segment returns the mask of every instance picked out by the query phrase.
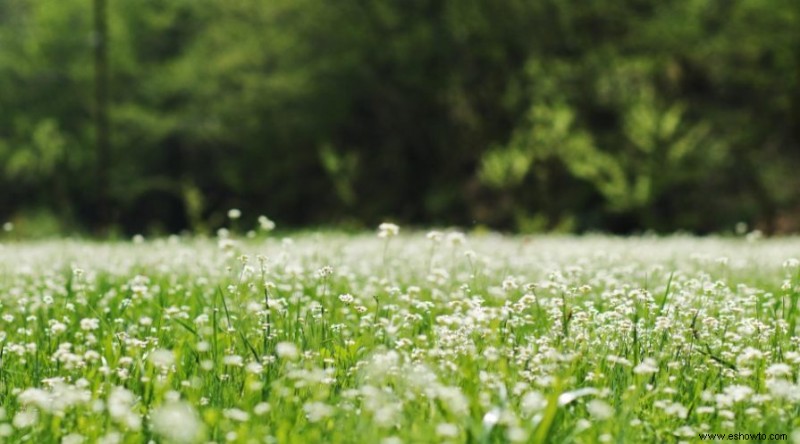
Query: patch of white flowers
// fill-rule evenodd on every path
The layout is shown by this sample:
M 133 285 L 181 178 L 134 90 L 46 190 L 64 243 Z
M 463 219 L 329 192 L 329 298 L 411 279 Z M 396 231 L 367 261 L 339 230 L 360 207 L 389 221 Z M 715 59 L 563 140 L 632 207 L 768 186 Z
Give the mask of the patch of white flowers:
M 378 237 L 383 238 L 387 238 L 397 236 L 399 233 L 400 229 L 398 225 L 391 223 L 385 223 L 380 223 L 378 230 Z
M 139 443 L 145 434 L 160 443 L 329 442 L 398 443 L 483 441 L 492 442 L 616 442 L 695 441 L 698 433 L 743 430 L 795 434 L 800 388 L 800 241 L 796 239 L 736 238 L 522 238 L 445 229 L 413 234 L 388 221 L 366 235 L 312 234 L 280 239 L 266 235 L 276 224 L 264 215 L 246 238 L 235 227 L 244 220 L 237 208 L 227 212 L 231 227 L 220 229 L 214 241 L 176 237 L 104 244 L 67 241 L 4 244 L 0 251 L 0 390 L 0 442 Z

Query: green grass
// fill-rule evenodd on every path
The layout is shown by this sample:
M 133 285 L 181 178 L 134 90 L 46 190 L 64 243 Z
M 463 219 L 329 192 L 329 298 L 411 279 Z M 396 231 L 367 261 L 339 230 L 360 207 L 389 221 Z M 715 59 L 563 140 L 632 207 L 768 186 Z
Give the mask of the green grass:
M 122 443 L 161 442 L 304 443 L 699 442 L 698 433 L 791 433 L 800 427 L 798 307 L 800 239 L 760 240 L 701 238 L 514 237 L 407 234 L 386 237 L 305 234 L 295 239 L 168 239 L 131 243 L 98 243 L 78 241 L 8 242 L 0 245 L 0 404 L 0 437 L 8 442 Z

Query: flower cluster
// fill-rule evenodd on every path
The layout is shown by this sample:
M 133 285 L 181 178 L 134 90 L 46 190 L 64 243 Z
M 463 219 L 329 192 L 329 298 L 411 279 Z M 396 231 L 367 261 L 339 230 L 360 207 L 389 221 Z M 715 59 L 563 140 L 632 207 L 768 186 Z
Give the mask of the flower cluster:
M 293 239 L 268 237 L 238 238 L 234 232 L 221 229 L 216 240 L 174 238 L 103 244 L 74 241 L 16 242 L 0 247 L 0 380 L 7 393 L 0 402 L 0 441 L 136 443 L 145 435 L 164 442 L 354 442 L 375 443 L 462 442 L 478 438 L 487 442 L 613 442 L 693 441 L 699 433 L 727 430 L 772 430 L 793 433 L 800 399 L 800 268 L 798 240 L 688 238 L 521 238 L 446 230 L 399 236 L 399 226 L 384 222 L 376 235 L 305 234 Z M 263 232 L 272 230 L 275 223 L 263 216 L 258 222 Z M 242 213 L 231 209 L 229 219 L 238 220 Z

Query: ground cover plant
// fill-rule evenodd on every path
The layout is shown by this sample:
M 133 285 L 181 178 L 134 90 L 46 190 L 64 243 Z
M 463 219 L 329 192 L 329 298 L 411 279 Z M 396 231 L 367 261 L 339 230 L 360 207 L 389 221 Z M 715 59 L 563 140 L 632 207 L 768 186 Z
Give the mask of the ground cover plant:
M 108 243 L 69 240 L 0 243 L 0 437 L 8 442 L 119 443 L 162 442 L 303 443 L 696 442 L 700 433 L 784 433 L 790 441 L 800 425 L 800 341 L 797 336 L 800 239 L 691 238 L 527 237 L 461 233 L 456 231 L 401 233 L 395 225 L 384 224 L 376 235 L 304 234 L 294 238 L 238 236 L 223 229 L 215 239 L 179 238 Z

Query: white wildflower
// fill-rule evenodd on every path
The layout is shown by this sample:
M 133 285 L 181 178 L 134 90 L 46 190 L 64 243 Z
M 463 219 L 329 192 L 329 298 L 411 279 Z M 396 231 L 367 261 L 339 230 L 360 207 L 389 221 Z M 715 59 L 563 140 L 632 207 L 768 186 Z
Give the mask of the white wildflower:
M 290 360 L 295 360 L 298 356 L 298 352 L 297 348 L 293 343 L 287 342 L 281 342 L 276 345 L 276 352 L 279 357 Z
M 175 358 L 173 352 L 169 350 L 163 349 L 156 349 L 151 352 L 148 358 L 149 360 L 154 366 L 162 368 L 167 368 L 174 364 Z
M 527 415 L 531 415 L 544 409 L 547 405 L 547 399 L 540 393 L 535 391 L 531 391 L 526 394 L 522 398 L 520 406 L 521 410 Z
M 61 444 L 82 444 L 86 438 L 82 435 L 77 433 L 70 433 L 70 434 L 63 436 L 61 440 Z
M 12 421 L 13 426 L 18 429 L 30 427 L 34 425 L 38 422 L 38 411 L 34 409 L 30 409 L 17 412 L 14 417 Z
M 331 406 L 321 402 L 313 402 L 304 404 L 303 408 L 306 414 L 306 418 L 307 418 L 309 422 L 317 422 L 330 416 L 333 414 L 334 410 Z
M 269 403 L 265 402 L 257 403 L 253 410 L 254 414 L 260 416 L 264 415 L 270 411 L 271 407 Z
M 449 423 L 441 423 L 437 425 L 436 430 L 437 435 L 444 438 L 453 438 L 457 437 L 459 432 L 458 428 L 455 424 Z
M 485 414 L 482 421 L 484 428 L 490 429 L 496 425 L 499 421 L 501 412 L 498 408 L 494 408 Z
M 591 395 L 595 395 L 599 392 L 596 388 L 590 387 L 585 387 L 573 391 L 562 393 L 558 398 L 558 402 L 559 406 L 563 406 L 568 404 L 579 398 Z
M 400 229 L 398 225 L 392 223 L 388 223 L 384 222 L 379 225 L 378 231 L 378 237 L 382 238 L 386 238 L 393 237 L 398 235 Z
M 249 420 L 250 415 L 246 412 L 242 410 L 235 408 L 225 409 L 222 414 L 227 418 L 239 422 L 245 422 Z
M 610 418 L 614 415 L 614 410 L 609 404 L 604 401 L 598 399 L 594 399 L 587 402 L 586 407 L 588 412 L 595 418 L 600 420 L 604 420 Z
M 152 427 L 155 432 L 164 438 L 175 443 L 194 443 L 201 439 L 204 427 L 202 422 L 197 413 L 191 405 L 185 402 L 177 401 L 179 402 L 169 402 L 153 410 L 150 415 Z
M 109 395 L 107 403 L 109 414 L 113 420 L 133 430 L 139 430 L 141 427 L 141 417 L 131 410 L 136 398 L 133 393 L 122 387 L 114 387 Z
M 518 288 L 518 285 L 516 281 L 513 277 L 507 277 L 509 278 L 504 279 L 502 283 L 502 289 L 507 292 L 510 291 L 514 290 Z
M 650 358 L 645 358 L 643 362 L 638 365 L 633 369 L 634 373 L 642 375 L 651 374 L 658 372 L 658 368 L 657 363 L 654 359 Z
M 460 246 L 466 243 L 466 237 L 464 233 L 455 231 L 457 232 L 452 232 L 448 233 L 447 238 L 447 243 L 453 246 Z
M 427 233 L 426 236 L 427 239 L 433 241 L 431 242 L 437 243 L 441 242 L 443 238 L 443 234 L 439 231 L 434 230 Z
M 267 217 L 263 215 L 262 215 L 258 217 L 258 222 L 261 230 L 267 232 L 271 231 L 275 229 L 276 225 L 272 220 Z
M 765 374 L 769 377 L 773 378 L 788 377 L 792 377 L 792 368 L 788 364 L 782 363 L 771 364 L 765 371 Z
M 223 357 L 223 364 L 229 366 L 242 367 L 244 362 L 243 357 L 242 357 L 238 355 L 227 355 Z
M 88 331 L 95 330 L 99 328 L 100 323 L 99 319 L 93 318 L 85 318 L 80 321 L 80 328 L 85 331 Z

